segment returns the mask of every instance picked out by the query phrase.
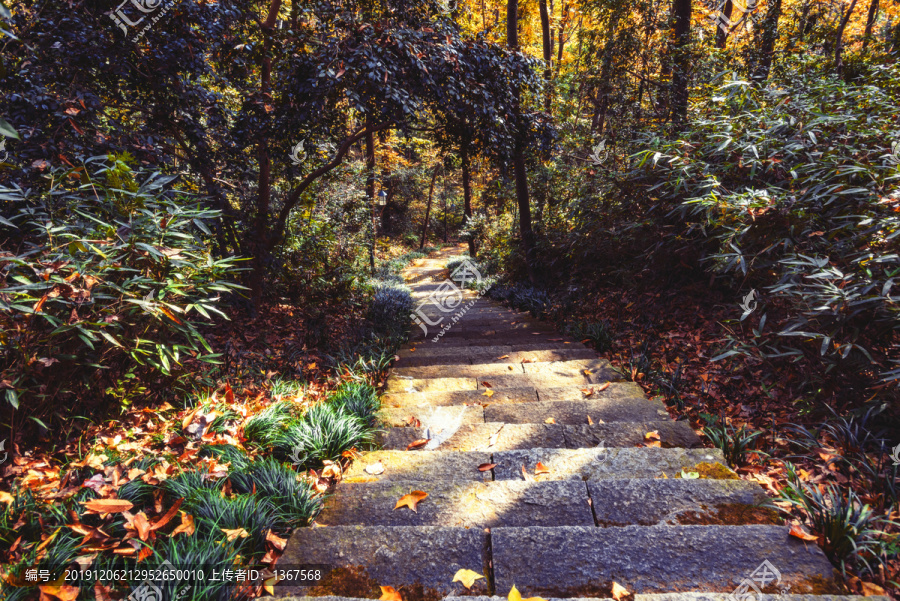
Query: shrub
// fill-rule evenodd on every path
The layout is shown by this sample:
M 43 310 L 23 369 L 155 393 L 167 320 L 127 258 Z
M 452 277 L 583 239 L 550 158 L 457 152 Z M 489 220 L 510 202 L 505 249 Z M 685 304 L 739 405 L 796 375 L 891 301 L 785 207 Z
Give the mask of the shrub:
M 234 473 L 230 477 L 234 490 L 239 493 L 248 494 L 255 492 L 257 496 L 271 504 L 275 511 L 275 515 L 280 525 L 291 528 L 306 525 L 315 517 L 321 508 L 321 496 L 306 482 L 300 481 L 296 472 L 272 458 L 258 459 L 246 467 Z
M 217 360 L 191 318 L 208 319 L 213 313 L 223 315 L 216 306 L 220 297 L 239 288 L 229 281 L 236 273 L 235 259 L 214 259 L 203 236 L 210 234 L 206 222 L 217 218 L 217 212 L 204 209 L 197 200 L 166 188 L 175 178 L 130 171 L 125 157 L 108 161 L 89 161 L 84 167 L 52 174 L 47 191 L 38 193 L 0 186 L 0 199 L 7 202 L 0 220 L 8 251 L 0 253 L 0 326 L 3 348 L 0 377 L 12 385 L 4 391 L 9 405 L 39 416 L 48 406 L 67 407 L 82 399 L 94 399 L 98 390 L 127 405 L 130 392 L 143 390 L 150 378 L 180 376 L 185 358 L 213 362 Z
M 293 406 L 287 401 L 279 401 L 270 405 L 260 412 L 248 419 L 243 428 L 244 436 L 251 442 L 264 446 L 270 446 L 279 435 L 293 416 Z
M 172 478 L 165 480 L 162 487 L 171 498 L 175 499 L 180 498 L 189 499 L 199 492 L 206 490 L 217 490 L 221 488 L 223 480 L 214 478 L 207 471 L 201 470 L 189 470 L 183 472 Z
M 341 412 L 356 417 L 366 426 L 371 427 L 375 425 L 375 416 L 381 405 L 376 389 L 370 383 L 357 381 L 343 383 L 329 399 L 329 403 Z
M 290 424 L 284 432 L 279 435 L 274 444 L 275 455 L 283 459 L 290 459 L 301 467 L 318 467 L 326 460 L 338 460 L 343 452 L 371 441 L 371 434 L 363 424 L 354 416 L 345 414 L 327 404 L 319 404 L 309 409 L 302 419 Z
M 236 538 L 234 542 L 237 548 L 248 554 L 264 553 L 267 533 L 277 525 L 275 508 L 266 500 L 257 498 L 251 495 L 235 495 L 226 499 L 219 490 L 202 489 L 189 498 L 184 505 L 186 511 L 194 516 L 199 530 L 198 535 L 220 541 L 224 540 L 227 535 L 221 530 L 233 530 L 244 529 L 249 536 Z
M 593 322 L 580 321 L 570 324 L 566 327 L 566 333 L 579 340 L 590 342 L 595 349 L 601 352 L 607 351 L 611 348 L 613 340 L 610 324 L 606 320 L 598 322 Z

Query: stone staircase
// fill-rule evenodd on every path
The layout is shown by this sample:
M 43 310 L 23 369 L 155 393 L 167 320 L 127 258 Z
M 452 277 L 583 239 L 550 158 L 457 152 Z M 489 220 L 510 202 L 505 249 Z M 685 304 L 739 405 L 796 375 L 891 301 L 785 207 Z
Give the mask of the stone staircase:
M 769 598 L 825 601 L 841 590 L 835 571 L 818 546 L 791 537 L 772 511 L 759 506 L 767 499 L 759 485 L 739 479 L 726 465 L 721 451 L 702 447 L 697 434 L 684 422 L 673 422 L 662 403 L 649 400 L 592 351 L 524 314 L 504 308 L 466 291 L 458 320 L 432 304 L 422 312 L 430 320 L 453 325 L 434 343 L 442 325 L 429 328 L 427 337 L 418 327 L 392 370 L 384 397 L 382 448 L 356 460 L 316 521 L 323 526 L 296 530 L 278 566 L 328 565 L 329 576 L 315 587 L 277 586 L 276 596 L 377 599 L 383 585 L 395 588 L 406 601 L 506 598 L 514 584 L 524 597 L 567 598 L 609 598 L 614 581 L 636 595 L 635 601 L 725 601 L 737 588 L 741 601 Z M 438 290 L 448 273 L 442 269 L 453 250 L 422 260 L 407 272 L 418 302 Z M 394 505 L 412 490 L 428 493 L 415 510 Z M 460 568 L 484 575 L 469 589 L 452 579 Z

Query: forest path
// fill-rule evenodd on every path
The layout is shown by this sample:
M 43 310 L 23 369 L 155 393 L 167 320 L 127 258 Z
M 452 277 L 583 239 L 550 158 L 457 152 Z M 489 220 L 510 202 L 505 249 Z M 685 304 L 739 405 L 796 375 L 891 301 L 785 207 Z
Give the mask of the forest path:
M 637 601 L 724 599 L 740 585 L 744 593 L 839 593 L 833 569 L 819 547 L 790 536 L 771 511 L 757 506 L 767 498 L 758 485 L 740 479 L 726 465 L 721 450 L 700 447 L 700 440 L 688 423 L 672 421 L 662 402 L 648 400 L 638 386 L 627 381 L 593 351 L 525 314 L 503 307 L 470 291 L 455 292 L 444 265 L 461 247 L 434 254 L 404 271 L 428 332 L 417 326 L 393 367 L 383 399 L 381 450 L 366 453 L 350 467 L 317 521 L 327 527 L 300 528 L 292 537 L 278 566 L 329 565 L 331 575 L 316 588 L 277 587 L 275 593 L 376 599 L 386 585 L 399 591 L 404 601 L 433 601 L 461 596 L 507 596 L 514 584 L 523 595 L 556 598 L 611 597 L 614 582 L 637 594 Z M 428 494 L 418 504 L 396 508 L 400 498 L 417 490 Z M 469 589 L 453 578 L 460 569 L 481 575 Z

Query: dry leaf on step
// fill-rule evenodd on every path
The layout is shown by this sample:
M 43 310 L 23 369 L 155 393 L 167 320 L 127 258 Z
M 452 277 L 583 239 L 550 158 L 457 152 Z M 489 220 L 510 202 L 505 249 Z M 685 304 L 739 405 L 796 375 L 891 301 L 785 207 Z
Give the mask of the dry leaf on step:
M 540 462 L 537 462 L 535 469 L 535 475 L 544 474 L 550 473 L 550 470 Z
M 390 586 L 380 586 L 382 593 L 381 598 L 380 596 L 379 601 L 402 601 L 402 598 L 400 594 L 397 590 Z
M 483 396 L 492 397 L 494 393 L 492 390 L 487 390 L 481 395 Z
M 484 472 L 484 471 L 488 471 L 496 467 L 496 463 L 485 463 L 478 466 L 478 470 Z
M 653 431 L 645 433 L 645 439 L 650 440 L 660 440 L 660 435 L 658 429 L 657 431 Z
M 410 450 L 422 447 L 428 443 L 428 439 L 418 439 L 411 442 L 408 446 L 407 444 L 406 450 Z
M 597 390 L 598 391 L 603 391 L 608 388 L 611 384 L 610 382 L 606 382 L 598 387 Z
M 587 422 L 589 425 L 593 425 L 594 423 L 590 415 L 588 415 L 587 418 Z
M 550 424 L 554 424 L 556 423 L 555 418 L 551 417 L 545 420 L 545 423 Z
M 509 358 L 509 354 L 498 357 L 498 360 L 506 359 Z
M 521 466 L 521 470 L 525 481 L 535 481 L 533 475 L 529 474 L 524 465 Z
M 795 524 L 791 524 L 789 534 L 802 540 L 807 541 L 817 541 L 818 537 L 807 532 L 798 524 L 794 523 Z
M 398 501 L 394 509 L 397 509 L 405 506 L 417 513 L 417 504 L 426 498 L 429 495 L 423 491 L 414 491 L 401 497 Z
M 453 578 L 452 582 L 458 582 L 462 583 L 464 587 L 468 589 L 471 588 L 477 579 L 483 579 L 484 576 L 474 571 L 466 569 L 461 569 L 456 572 Z
M 617 601 L 621 601 L 631 595 L 631 594 L 628 590 L 617 582 L 613 581 L 611 593 L 613 598 Z
M 581 391 L 584 397 L 588 397 L 592 396 L 595 392 L 593 388 L 583 388 L 585 389 L 581 389 Z
M 370 475 L 378 475 L 384 473 L 385 469 L 381 462 L 377 462 L 368 466 L 363 470 Z
M 547 601 L 540 597 L 523 598 L 519 592 L 513 584 L 508 596 L 508 601 Z

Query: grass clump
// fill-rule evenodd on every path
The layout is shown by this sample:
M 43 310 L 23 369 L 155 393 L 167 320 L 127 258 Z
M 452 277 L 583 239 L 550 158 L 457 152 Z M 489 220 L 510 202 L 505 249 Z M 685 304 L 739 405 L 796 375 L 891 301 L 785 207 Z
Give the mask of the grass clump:
M 255 493 L 259 497 L 269 502 L 275 511 L 275 516 L 281 526 L 292 528 L 309 524 L 321 508 L 321 497 L 306 483 L 300 480 L 294 470 L 272 458 L 256 460 L 245 468 L 232 474 L 230 478 L 234 491 L 243 494 Z
M 364 424 L 369 427 L 374 427 L 376 419 L 376 414 L 380 408 L 381 404 L 375 387 L 366 382 L 355 381 L 342 384 L 329 399 L 329 403 L 334 407 L 345 414 L 355 416 Z
M 232 469 L 242 469 L 250 464 L 251 460 L 243 450 L 235 446 L 226 444 L 218 445 L 205 445 L 200 448 L 198 455 L 200 458 L 213 457 L 220 463 L 229 463 Z
M 172 478 L 165 480 L 162 486 L 169 497 L 175 499 L 180 498 L 189 499 L 201 491 L 206 490 L 211 490 L 218 491 L 223 484 L 223 480 L 214 478 L 207 470 L 187 470 Z
M 246 439 L 261 446 L 271 446 L 285 427 L 293 419 L 293 405 L 287 401 L 279 401 L 270 405 L 264 410 L 248 419 L 244 426 L 243 432 Z
M 266 534 L 278 525 L 275 509 L 268 500 L 258 498 L 252 495 L 240 494 L 227 498 L 223 496 L 221 490 L 203 489 L 195 492 L 185 504 L 185 510 L 194 516 L 201 535 L 220 541 L 230 536 L 224 530 L 234 531 L 243 529 L 247 534 L 238 534 L 234 539 L 235 545 L 245 554 L 264 553 Z
M 321 466 L 324 460 L 338 460 L 343 452 L 371 441 L 372 434 L 357 417 L 344 413 L 328 404 L 320 404 L 309 409 L 303 418 L 291 424 L 278 436 L 273 445 L 276 456 L 285 459 L 291 459 L 295 464 L 304 468 Z

